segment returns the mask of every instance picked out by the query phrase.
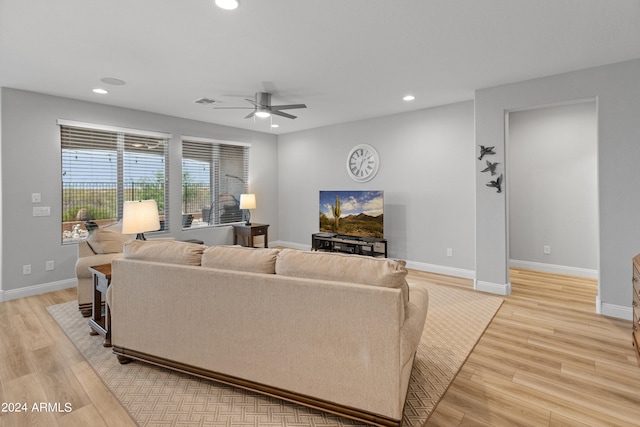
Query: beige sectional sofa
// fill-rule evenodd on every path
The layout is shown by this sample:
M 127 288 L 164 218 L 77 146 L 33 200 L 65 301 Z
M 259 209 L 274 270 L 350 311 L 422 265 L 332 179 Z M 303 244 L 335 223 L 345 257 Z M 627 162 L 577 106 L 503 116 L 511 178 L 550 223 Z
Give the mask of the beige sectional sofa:
M 405 263 L 387 259 L 286 249 L 260 249 L 221 246 L 209 247 L 172 241 L 130 241 L 125 244 L 123 258 L 114 260 L 108 298 L 111 314 L 111 341 L 121 363 L 137 359 L 212 379 L 376 425 L 400 425 L 415 353 L 424 327 L 428 303 L 427 290 L 419 285 L 407 285 Z

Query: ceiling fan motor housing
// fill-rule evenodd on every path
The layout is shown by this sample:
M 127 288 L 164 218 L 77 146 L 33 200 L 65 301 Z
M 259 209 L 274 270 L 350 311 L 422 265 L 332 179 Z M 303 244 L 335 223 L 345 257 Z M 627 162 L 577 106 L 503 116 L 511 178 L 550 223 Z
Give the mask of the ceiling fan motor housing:
M 255 102 L 260 105 L 263 106 L 270 106 L 271 104 L 271 95 L 270 93 L 262 92 L 257 92 L 255 95 Z

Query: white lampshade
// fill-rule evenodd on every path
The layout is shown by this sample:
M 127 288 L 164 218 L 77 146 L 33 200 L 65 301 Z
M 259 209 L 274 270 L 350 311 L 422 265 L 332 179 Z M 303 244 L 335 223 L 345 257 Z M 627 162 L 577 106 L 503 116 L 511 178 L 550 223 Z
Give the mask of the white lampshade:
M 255 194 L 241 194 L 240 197 L 240 204 L 239 208 L 242 209 L 255 209 L 256 207 L 256 201 Z
M 123 219 L 122 230 L 123 234 L 138 234 L 140 238 L 144 238 L 144 236 L 140 236 L 142 233 L 150 231 L 156 231 L 160 229 L 160 225 L 157 204 L 155 200 L 145 200 L 143 201 L 128 201 L 124 203 L 123 210 Z

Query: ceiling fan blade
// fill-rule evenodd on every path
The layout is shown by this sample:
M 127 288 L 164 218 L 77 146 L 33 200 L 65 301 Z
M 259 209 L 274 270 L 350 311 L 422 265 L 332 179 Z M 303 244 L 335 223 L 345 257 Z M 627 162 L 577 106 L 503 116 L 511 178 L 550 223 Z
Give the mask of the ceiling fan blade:
M 290 114 L 275 110 L 273 110 L 272 109 L 271 114 L 275 115 L 280 116 L 291 119 L 295 119 L 298 117 Z
M 291 104 L 287 105 L 280 105 L 272 106 L 270 107 L 272 111 L 275 111 L 287 109 L 292 109 L 307 108 L 305 104 Z
M 216 110 L 220 109 L 254 109 L 254 107 L 213 107 L 211 108 Z
M 252 118 L 255 114 L 256 111 L 255 110 L 253 111 L 249 114 L 246 117 L 245 115 L 245 119 L 250 118 Z
M 256 107 L 260 107 L 263 105 L 261 105 L 255 101 L 250 99 L 245 98 L 247 99 L 244 100 L 250 103 Z

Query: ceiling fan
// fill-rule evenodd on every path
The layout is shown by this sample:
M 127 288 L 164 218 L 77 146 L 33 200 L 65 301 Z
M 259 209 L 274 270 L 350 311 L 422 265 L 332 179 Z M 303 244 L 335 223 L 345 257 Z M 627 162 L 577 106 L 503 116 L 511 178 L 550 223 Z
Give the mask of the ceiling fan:
M 305 104 L 274 105 L 271 105 L 271 94 L 266 92 L 256 92 L 254 100 L 248 99 L 244 99 L 255 107 L 214 107 L 214 109 L 248 109 L 253 108 L 252 112 L 248 114 L 245 118 L 251 118 L 255 116 L 262 118 L 268 117 L 271 115 L 275 115 L 291 119 L 295 119 L 298 117 L 284 112 L 282 110 L 306 108 Z

